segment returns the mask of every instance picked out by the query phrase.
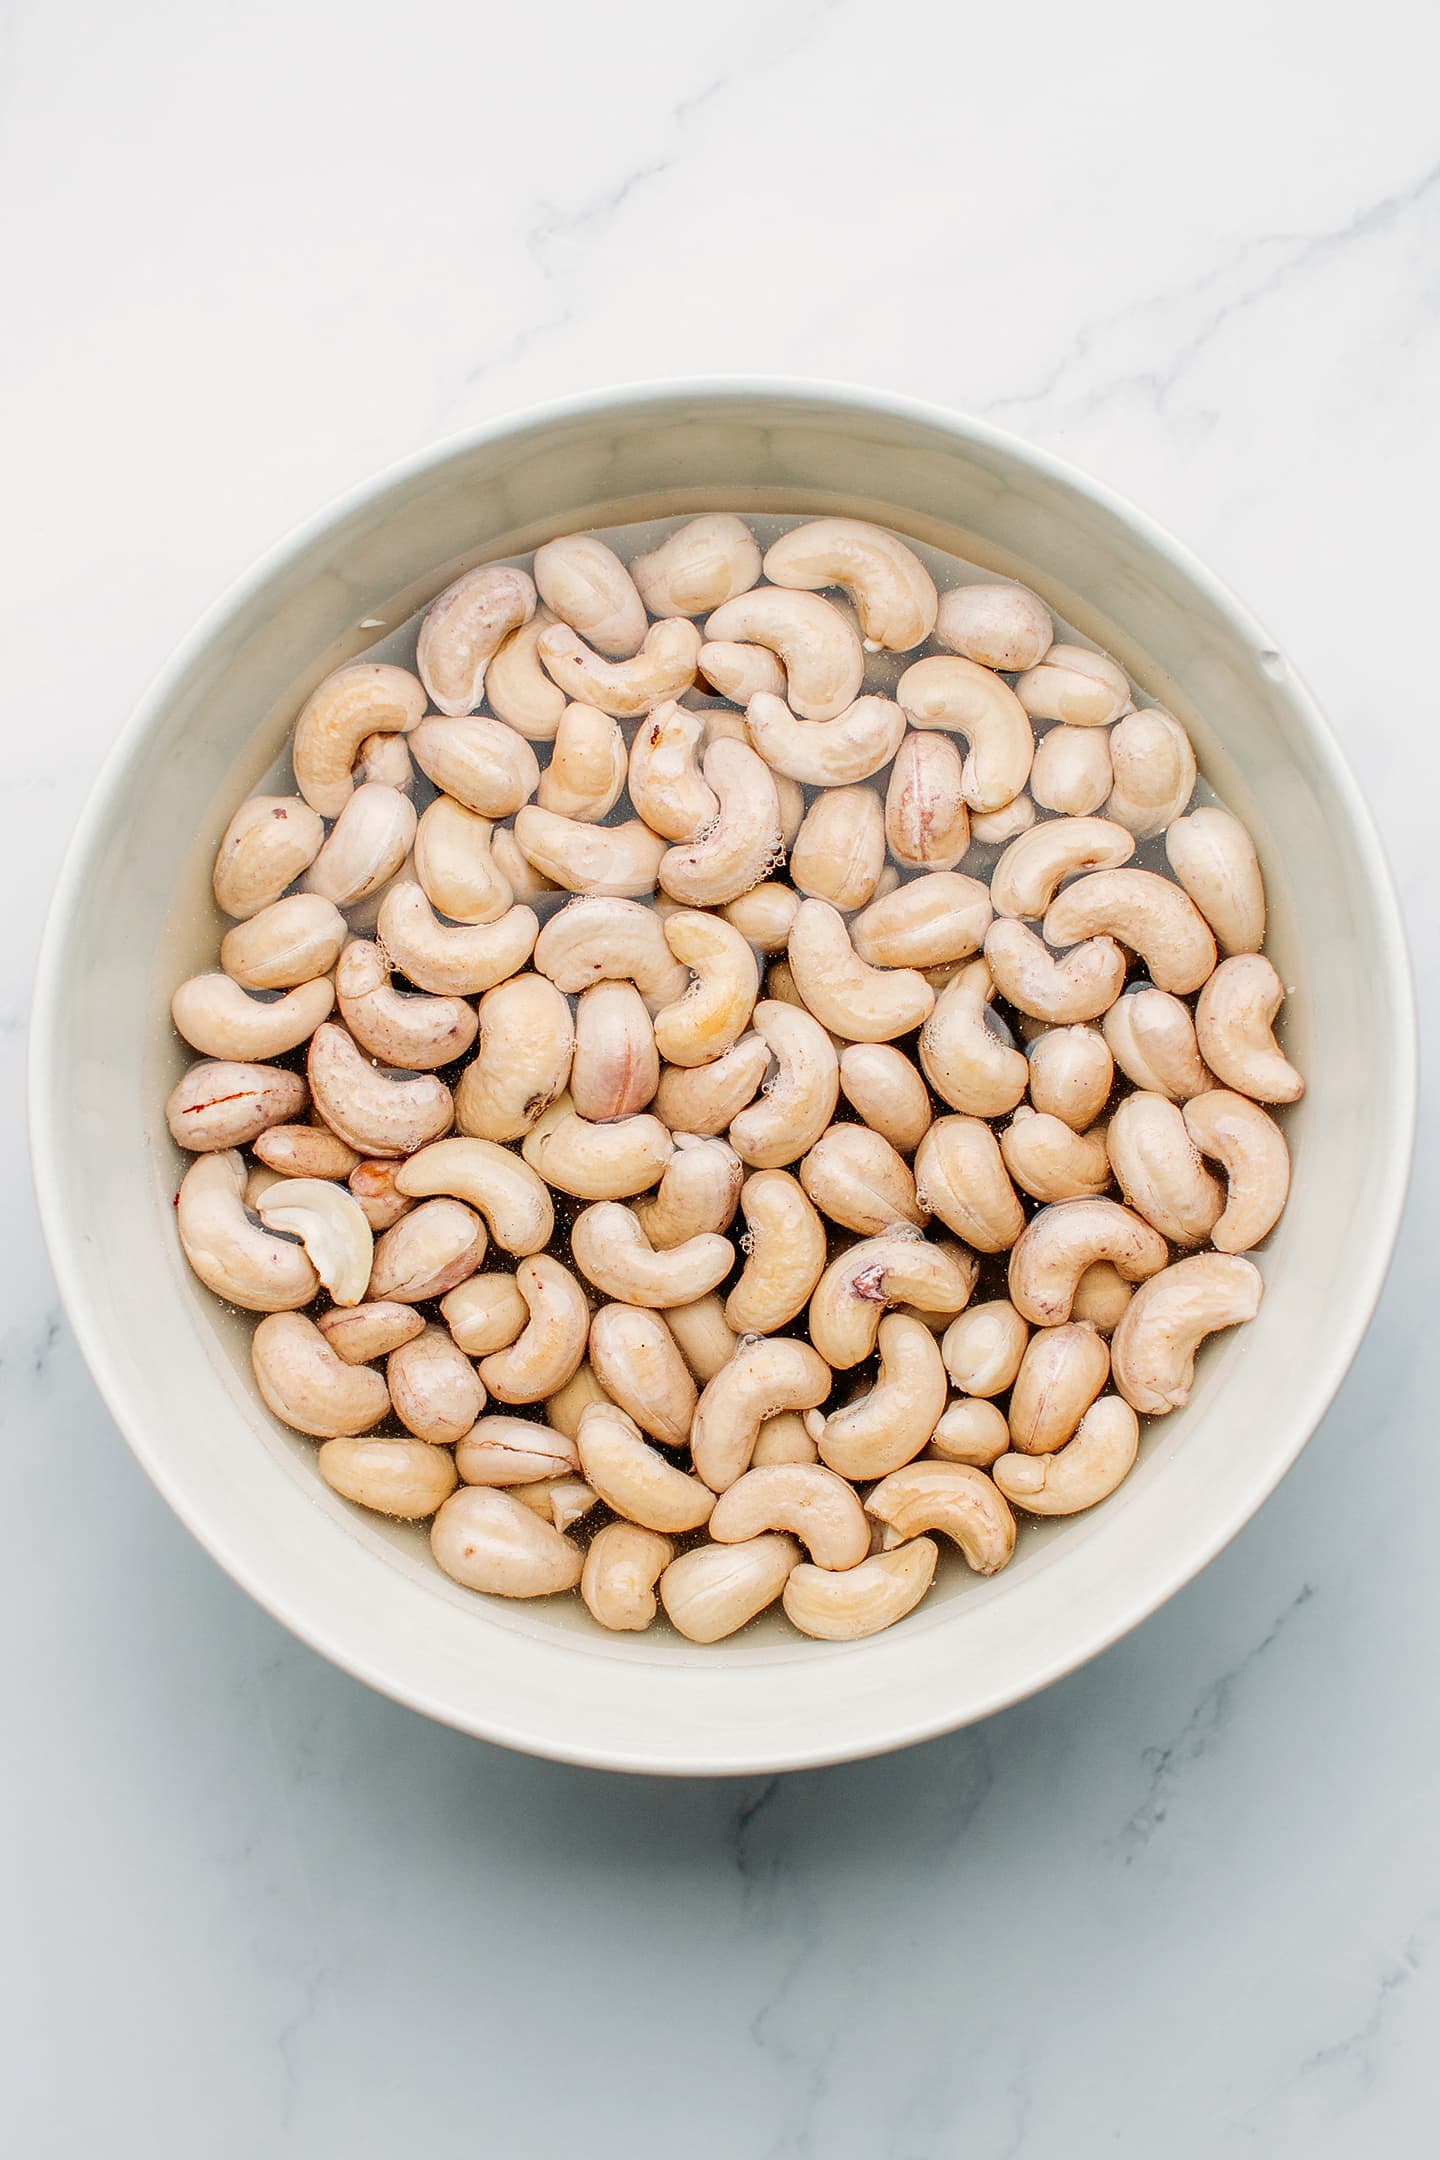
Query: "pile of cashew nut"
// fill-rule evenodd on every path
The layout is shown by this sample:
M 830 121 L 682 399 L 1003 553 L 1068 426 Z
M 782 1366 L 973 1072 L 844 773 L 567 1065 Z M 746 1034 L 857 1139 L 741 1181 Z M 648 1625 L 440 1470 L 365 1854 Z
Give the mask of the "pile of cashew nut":
M 643 1630 L 659 1613 L 695 1643 L 728 1637 L 776 1601 L 805 1635 L 848 1641 L 895 1623 L 926 1595 L 945 1539 L 982 1576 L 1010 1562 L 1020 1515 L 1067 1516 L 1112 1494 L 1136 1461 L 1141 1424 L 1187 1402 L 1201 1340 L 1255 1315 L 1263 1280 L 1251 1258 L 1284 1208 L 1290 1156 L 1273 1112 L 1304 1086 L 1271 1031 L 1285 992 L 1263 949 L 1266 897 L 1251 837 L 1223 807 L 1192 807 L 1198 772 L 1187 732 L 1101 652 L 1063 638 L 1033 591 L 973 574 L 947 591 L 895 533 L 843 517 L 780 522 L 767 549 L 736 515 L 696 516 L 628 562 L 594 535 L 554 538 L 525 566 L 483 563 L 444 589 L 420 620 L 412 667 L 364 658 L 335 669 L 307 698 L 292 735 L 294 790 L 243 802 L 219 842 L 213 890 L 229 926 L 215 968 L 175 990 L 173 1023 L 199 1057 L 168 1098 L 169 1130 L 193 1159 L 178 1189 L 177 1232 L 191 1268 L 217 1297 L 254 1315 L 253 1375 L 272 1413 L 319 1443 L 319 1474 L 351 1503 L 429 1526 L 434 1560 L 458 1585 L 511 1598 L 578 1592 L 603 1628 Z

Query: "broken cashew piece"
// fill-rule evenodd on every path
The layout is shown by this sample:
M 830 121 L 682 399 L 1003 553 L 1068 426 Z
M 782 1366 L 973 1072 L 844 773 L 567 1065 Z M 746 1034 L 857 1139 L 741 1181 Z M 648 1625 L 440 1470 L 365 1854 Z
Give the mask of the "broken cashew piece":
M 697 1388 L 664 1317 L 658 1312 L 621 1303 L 603 1305 L 590 1322 L 589 1342 L 592 1377 L 598 1385 L 590 1400 L 610 1399 L 645 1432 L 668 1447 L 687 1446 L 697 1402 Z
M 675 1555 L 671 1539 L 631 1523 L 614 1521 L 600 1530 L 587 1550 L 580 1586 L 582 1597 L 592 1617 L 610 1631 L 644 1631 L 652 1624 L 658 1610 L 655 1584 Z
M 834 1044 L 823 1026 L 806 1010 L 769 997 L 757 1003 L 753 1016 L 755 1034 L 775 1059 L 776 1070 L 759 1099 L 738 1112 L 729 1126 L 729 1144 L 748 1166 L 758 1169 L 780 1168 L 805 1154 L 830 1122 L 838 1099 L 839 1069 Z
M 1224 1207 L 1224 1191 L 1205 1168 L 1180 1109 L 1163 1095 L 1137 1091 L 1123 1098 L 1111 1117 L 1105 1137 L 1110 1163 L 1126 1201 L 1174 1246 L 1197 1246 L 1207 1240 Z
M 1081 1420 L 1074 1437 L 1055 1453 L 1045 1455 L 1005 1454 L 993 1464 L 991 1473 L 998 1488 L 1012 1504 L 1035 1516 L 1070 1515 L 1092 1506 L 1116 1490 L 1132 1468 L 1138 1454 L 1139 1424 L 1134 1410 L 1118 1395 L 1105 1395 L 1091 1405 Z
M 409 1196 L 448 1195 L 465 1202 L 483 1218 L 497 1245 L 509 1253 L 525 1256 L 542 1251 L 553 1235 L 554 1213 L 549 1190 L 530 1165 L 502 1146 L 474 1136 L 445 1139 L 423 1148 L 402 1164 L 395 1181 L 399 1190 Z
M 1053 946 L 1069 947 L 1094 936 L 1108 934 L 1141 957 L 1157 987 L 1182 996 L 1199 988 L 1215 969 L 1216 944 L 1202 915 L 1182 889 L 1154 872 L 1127 867 L 1086 874 L 1062 890 L 1043 917 L 1044 938 Z
M 825 721 L 837 719 L 859 696 L 864 673 L 864 654 L 859 637 L 840 610 L 814 593 L 772 585 L 753 589 L 726 602 L 707 618 L 702 663 L 711 682 L 717 680 L 708 661 L 712 644 L 755 644 L 775 654 L 785 671 L 784 693 L 791 708 L 802 720 Z M 773 688 L 773 680 L 753 687 Z
M 691 621 L 677 618 L 653 623 L 635 657 L 613 661 L 605 659 L 566 625 L 558 622 L 542 631 L 535 646 L 540 660 L 557 685 L 571 700 L 591 705 L 619 719 L 636 719 L 688 688 L 694 681 L 701 645 L 699 632 Z
M 1273 964 L 1260 953 L 1245 953 L 1223 960 L 1203 987 L 1196 1007 L 1195 1026 L 1200 1053 L 1223 1086 L 1261 1102 L 1286 1103 L 1298 1100 L 1304 1091 L 1304 1079 L 1282 1054 L 1271 1029 L 1286 992 Z
M 297 720 L 290 752 L 298 791 L 315 812 L 330 820 L 339 816 L 353 791 L 352 769 L 363 740 L 375 733 L 407 733 L 419 723 L 426 709 L 425 689 L 408 670 L 391 665 L 355 662 L 331 672 L 310 695 Z
M 437 1511 L 430 1532 L 431 1551 L 442 1571 L 466 1588 L 503 1596 L 522 1598 L 552 1595 L 574 1588 L 582 1576 L 583 1558 L 580 1548 L 548 1522 L 501 1490 L 468 1486 L 452 1494 Z
M 1133 1409 L 1143 1415 L 1162 1415 L 1187 1403 L 1194 1376 L 1194 1358 L 1200 1342 L 1209 1334 L 1254 1318 L 1263 1295 L 1263 1281 L 1253 1263 L 1239 1256 L 1206 1252 L 1174 1262 L 1140 1286 L 1115 1331 L 1110 1350 L 1115 1386 Z
M 659 1594 L 671 1624 L 690 1641 L 707 1645 L 735 1633 L 776 1600 L 801 1557 L 799 1546 L 788 1536 L 768 1532 L 738 1545 L 705 1544 L 676 1558 L 660 1578 Z
M 825 901 L 807 898 L 797 912 L 787 948 L 789 965 L 805 1006 L 827 1030 L 847 1041 L 885 1041 L 906 1033 L 925 1022 L 935 1005 L 935 994 L 919 973 L 907 968 L 875 969 L 858 957 L 842 914 Z
M 700 1479 L 671 1465 L 641 1434 L 638 1424 L 616 1405 L 603 1403 L 590 1405 L 581 1416 L 577 1442 L 583 1474 L 607 1505 L 628 1521 L 646 1529 L 672 1535 L 700 1528 L 711 1518 L 716 1496 Z
M 1184 1105 L 1184 1124 L 1200 1152 L 1221 1164 L 1228 1184 L 1225 1208 L 1210 1229 L 1211 1242 L 1221 1253 L 1240 1253 L 1261 1242 L 1277 1222 L 1288 1197 L 1290 1166 L 1288 1147 L 1280 1127 L 1254 1100 L 1227 1090 L 1207 1090 Z
M 1108 1260 L 1128 1282 L 1140 1281 L 1164 1268 L 1169 1257 L 1164 1239 L 1154 1228 L 1116 1201 L 1097 1198 L 1072 1200 L 1046 1206 L 1031 1219 L 1012 1250 L 1009 1265 L 1009 1296 L 1018 1311 L 1036 1326 L 1049 1327 L 1068 1321 L 1077 1285 L 1085 1271 L 1097 1261 Z
M 1166 853 L 1174 873 L 1211 926 L 1222 955 L 1258 952 L 1263 944 L 1267 915 L 1264 883 L 1254 843 L 1239 819 L 1216 807 L 1202 807 L 1170 824 L 1165 835 Z
M 261 1396 L 274 1415 L 293 1429 L 318 1438 L 358 1435 L 374 1426 L 389 1411 L 390 1399 L 384 1378 L 368 1366 L 352 1366 L 340 1358 L 314 1323 L 298 1312 L 282 1311 L 265 1315 L 251 1337 L 251 1365 Z
M 884 1549 L 889 1550 L 927 1530 L 938 1530 L 954 1541 L 972 1571 L 987 1576 L 1005 1567 L 1013 1553 L 1017 1528 L 1008 1503 L 982 1469 L 952 1461 L 916 1461 L 890 1474 L 871 1491 L 865 1504 L 867 1513 L 884 1526 Z
M 245 1205 L 246 1170 L 238 1151 L 200 1153 L 187 1170 L 176 1201 L 178 1234 L 187 1261 L 201 1283 L 228 1303 L 249 1311 L 281 1312 L 309 1304 L 319 1290 L 319 1277 L 304 1248 L 259 1228 L 251 1219 Z
M 699 1400 L 690 1434 L 691 1455 L 697 1472 L 715 1492 L 724 1492 L 748 1471 L 762 1425 L 779 1412 L 811 1409 L 827 1400 L 834 1376 L 823 1358 L 808 1345 L 793 1338 L 779 1336 L 739 1342 L 732 1357 L 709 1379 Z
M 643 1113 L 608 1123 L 593 1123 L 578 1116 L 569 1095 L 560 1095 L 521 1141 L 524 1161 L 539 1178 L 560 1192 L 589 1201 L 618 1201 L 647 1190 L 658 1181 L 674 1150 L 671 1131 L 655 1116 Z
M 460 1076 L 455 1089 L 456 1123 L 463 1134 L 496 1142 L 512 1141 L 525 1135 L 563 1091 L 570 1077 L 575 1044 L 575 1025 L 568 1002 L 552 982 L 542 975 L 522 972 L 486 992 L 478 1008 L 479 1041 L 476 1056 Z
M 870 1534 L 859 1499 L 850 1484 L 820 1464 L 780 1464 L 748 1470 L 720 1495 L 709 1518 L 711 1538 L 720 1544 L 743 1543 L 765 1531 L 783 1531 L 797 1537 L 819 1569 L 854 1569 L 869 1552 Z
M 481 702 L 488 666 L 507 638 L 529 621 L 536 604 L 536 587 L 528 571 L 506 564 L 485 564 L 470 570 L 447 586 L 427 608 L 418 634 L 416 666 L 427 693 L 443 715 L 468 715 Z
M 633 1211 L 616 1201 L 601 1201 L 581 1211 L 571 1227 L 571 1248 L 576 1265 L 603 1295 L 625 1303 L 656 1309 L 690 1302 L 714 1289 L 734 1265 L 734 1249 L 728 1240 L 714 1233 L 701 1233 L 657 1253 Z
M 895 696 L 916 727 L 962 734 L 968 746 L 963 782 L 964 799 L 971 810 L 985 813 L 1000 810 L 1024 790 L 1034 754 L 1034 738 L 1028 717 L 1018 697 L 997 674 L 963 657 L 945 655 L 913 662 L 897 683 Z
M 920 1536 L 897 1548 L 872 1555 L 846 1571 L 834 1572 L 803 1562 L 790 1572 L 783 1590 L 785 1614 L 802 1633 L 821 1640 L 852 1641 L 867 1637 L 895 1624 L 918 1605 L 931 1585 L 938 1559 L 938 1549 L 932 1539 Z
M 311 1095 L 326 1124 L 363 1157 L 405 1156 L 439 1138 L 453 1123 L 454 1107 L 450 1089 L 432 1072 L 396 1076 L 375 1067 L 343 1027 L 327 1021 L 318 1028 L 311 1040 L 306 1064 Z
M 589 1299 L 571 1271 L 546 1253 L 524 1259 L 515 1271 L 515 1286 L 527 1307 L 527 1324 L 511 1344 L 483 1358 L 478 1376 L 489 1394 L 502 1402 L 526 1404 L 544 1401 L 567 1384 L 584 1359 L 590 1323 Z
M 947 1250 L 912 1233 L 899 1231 L 857 1242 L 828 1264 L 808 1307 L 810 1341 L 833 1369 L 841 1371 L 861 1362 L 873 1349 L 882 1312 L 887 1305 L 903 1305 L 952 1315 L 964 1309 L 974 1285 L 977 1263 L 964 1264 L 957 1250 Z
M 873 1388 L 826 1416 L 816 1438 L 820 1460 L 842 1476 L 853 1481 L 882 1478 L 916 1457 L 929 1441 L 948 1401 L 948 1380 L 939 1345 L 927 1325 L 903 1313 L 889 1313 L 878 1325 L 880 1368 Z

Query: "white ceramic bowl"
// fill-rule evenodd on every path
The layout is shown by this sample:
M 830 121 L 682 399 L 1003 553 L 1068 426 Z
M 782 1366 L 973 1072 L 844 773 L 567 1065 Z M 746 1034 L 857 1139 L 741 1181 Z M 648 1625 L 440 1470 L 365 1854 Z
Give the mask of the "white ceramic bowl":
M 1129 506 L 1050 459 L 972 421 L 867 391 L 723 380 L 596 394 L 497 423 L 386 473 L 283 543 L 213 610 L 165 671 L 120 739 L 84 815 L 60 884 L 39 969 L 31 1078 L 35 1170 L 46 1231 L 68 1314 L 112 1414 L 162 1493 L 219 1563 L 273 1614 L 326 1656 L 393 1697 L 466 1731 L 557 1758 L 644 1772 L 727 1773 L 816 1764 L 880 1752 L 981 1718 L 1065 1674 L 1143 1619 L 1218 1552 L 1269 1494 L 1314 1429 L 1353 1356 L 1378 1294 L 1399 1219 L 1414 1119 L 1413 1015 L 1402 931 L 1372 826 L 1323 719 L 1261 629 L 1198 563 Z M 230 810 L 271 765 L 302 697 L 321 675 L 371 640 L 365 619 L 400 620 L 471 560 L 530 547 L 564 529 L 712 507 L 859 512 L 1028 582 L 1191 727 L 1206 775 L 1257 836 L 1273 908 L 1269 949 L 1292 989 L 1286 1039 L 1310 1086 L 1289 1124 L 1295 1178 L 1289 1208 L 1261 1261 L 1267 1292 L 1258 1320 L 1210 1347 L 1192 1405 L 1155 1427 L 1125 1488 L 1092 1514 L 1031 1533 L 1017 1562 L 992 1582 L 957 1574 L 901 1626 L 854 1647 L 801 1642 L 776 1623 L 709 1650 L 654 1637 L 603 1637 L 573 1600 L 514 1606 L 464 1593 L 432 1568 L 423 1535 L 346 1507 L 314 1474 L 312 1446 L 269 1420 L 249 1380 L 246 1323 L 223 1314 L 182 1262 L 170 1207 L 180 1166 L 161 1108 L 183 1058 L 167 1022 L 169 990 L 217 948 L 209 864 Z

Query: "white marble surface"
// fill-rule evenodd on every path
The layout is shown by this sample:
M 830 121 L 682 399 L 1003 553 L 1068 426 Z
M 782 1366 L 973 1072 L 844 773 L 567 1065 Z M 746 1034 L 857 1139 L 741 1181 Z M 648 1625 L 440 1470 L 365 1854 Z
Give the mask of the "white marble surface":
M 0 1369 L 8 1478 L 0 1615 L 10 1748 L 0 1791 L 0 2143 L 17 2157 L 347 2155 L 453 2147 L 533 2156 L 683 2149 L 696 2160 L 865 2160 L 1422 2156 L 1437 2149 L 1440 1956 L 1436 1336 L 1428 1306 L 1440 1162 L 1427 1119 L 1402 1253 L 1353 1378 L 1298 1468 L 1245 1536 L 1160 1616 L 1085 1672 L 987 1726 L 885 1762 L 771 1782 L 656 1786 L 526 1762 L 429 1726 L 332 1671 L 248 1604 L 168 1516 L 107 1421 L 54 1304 L 18 1144 L 0 1164 Z M 1106 477 L 1168 523 L 1243 592 L 1320 692 L 1377 808 L 1406 902 L 1426 1007 L 1440 984 L 1434 672 L 1410 657 L 1432 647 L 1440 362 L 1440 18 L 1426 0 L 1210 0 L 1205 9 L 735 0 L 725 11 L 644 4 L 501 11 L 449 0 L 209 7 L 10 0 L 0 74 L 5 276 L 6 935 L 0 948 L 0 1077 L 8 1131 L 20 1131 L 24 1018 L 35 938 L 79 795 L 133 698 L 198 611 L 280 531 L 358 477 L 436 436 L 544 395 L 648 374 L 756 369 L 864 380 L 984 413 Z

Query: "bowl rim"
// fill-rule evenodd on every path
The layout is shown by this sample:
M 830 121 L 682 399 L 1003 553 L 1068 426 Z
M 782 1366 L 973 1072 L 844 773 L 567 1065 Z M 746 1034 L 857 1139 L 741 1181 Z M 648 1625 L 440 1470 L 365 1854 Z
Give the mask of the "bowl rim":
M 753 1759 L 717 1767 L 702 1758 L 649 1761 L 628 1750 L 584 1744 L 459 1709 L 397 1679 L 297 1601 L 253 1556 L 234 1547 L 172 1472 L 116 1359 L 89 1283 L 83 1238 L 62 1197 L 59 1038 L 67 992 L 61 962 L 78 893 L 113 790 L 144 749 L 153 722 L 197 658 L 232 616 L 333 527 L 377 498 L 487 444 L 543 426 L 615 415 L 662 400 L 699 405 L 747 398 L 848 410 L 934 429 L 1004 455 L 1092 501 L 1127 526 L 1198 589 L 1250 647 L 1272 653 L 1282 650 L 1225 581 L 1131 499 L 1053 453 L 983 419 L 928 401 L 843 381 L 781 375 L 715 374 L 631 381 L 536 402 L 448 434 L 347 488 L 284 533 L 223 589 L 154 675 L 100 765 L 61 861 L 39 946 L 32 995 L 27 1087 L 31 1168 L 42 1228 L 62 1305 L 102 1400 L 146 1475 L 204 1550 L 262 1607 L 317 1653 L 388 1698 L 476 1737 L 552 1760 L 620 1771 L 675 1775 L 746 1775 L 859 1760 L 919 1743 L 998 1713 L 1079 1669 L 1149 1617 L 1209 1565 L 1270 1497 L 1328 1412 L 1371 1322 L 1393 1257 L 1408 1188 L 1418 1108 L 1418 1040 L 1412 967 L 1392 873 L 1361 785 L 1302 674 L 1285 658 L 1288 696 L 1313 752 L 1346 802 L 1355 849 L 1373 904 L 1376 965 L 1386 979 L 1392 1031 L 1385 1146 L 1377 1152 L 1364 1253 L 1351 1281 L 1343 1319 L 1308 1366 L 1289 1441 L 1167 1575 L 1159 1595 L 1150 1583 L 1012 1684 L 998 1686 L 968 1706 L 920 1717 L 868 1707 L 864 1732 L 849 1740 L 764 1747 Z

